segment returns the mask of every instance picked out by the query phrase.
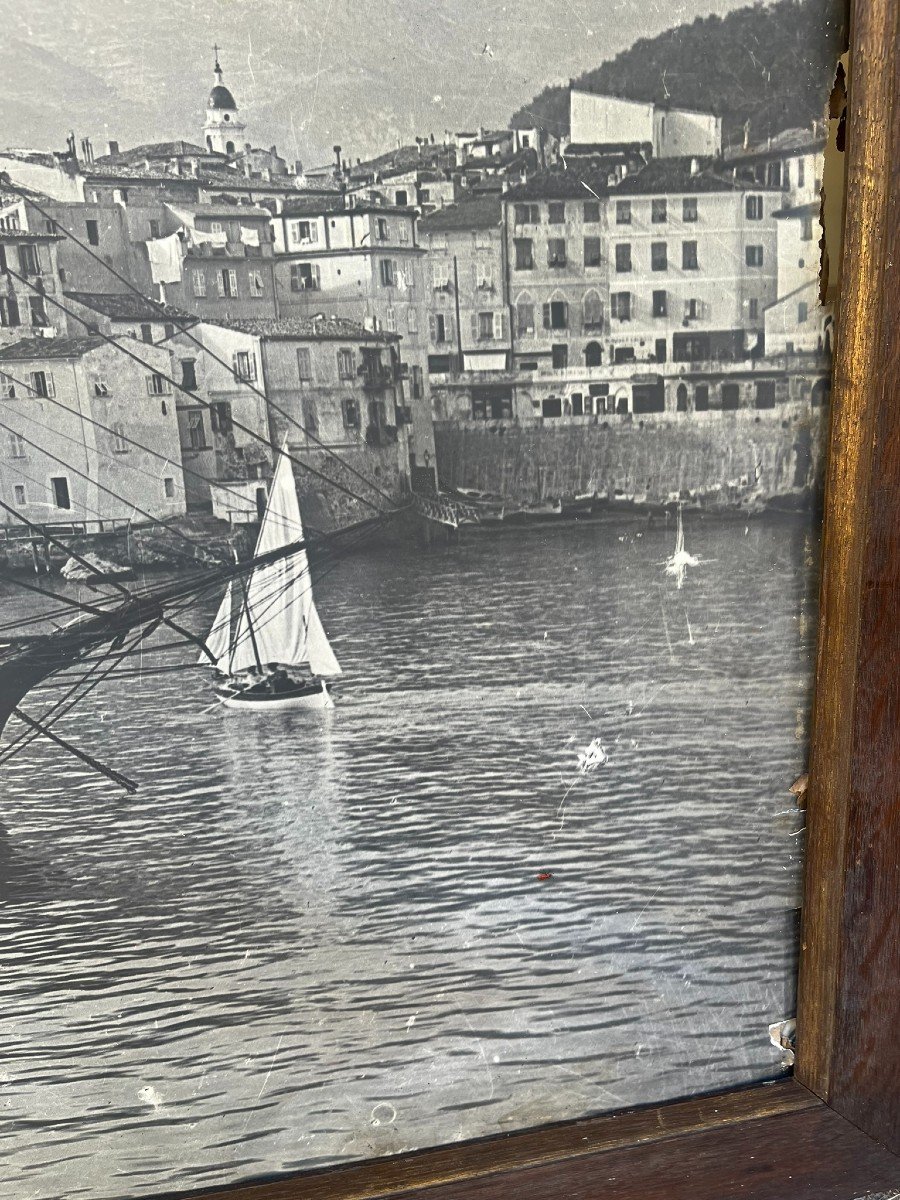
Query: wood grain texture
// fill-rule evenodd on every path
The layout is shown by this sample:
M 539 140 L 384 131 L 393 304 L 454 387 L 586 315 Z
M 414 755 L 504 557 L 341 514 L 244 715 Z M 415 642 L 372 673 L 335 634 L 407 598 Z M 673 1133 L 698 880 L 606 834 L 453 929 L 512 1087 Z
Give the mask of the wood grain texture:
M 895 0 L 856 0 L 852 20 L 848 137 L 848 191 L 827 474 L 819 642 L 809 788 L 807 794 L 808 844 L 798 1008 L 798 1079 L 869 1133 L 900 1149 L 900 1027 L 898 921 L 898 788 L 900 781 L 897 680 L 900 621 L 898 598 L 900 503 L 900 396 L 897 381 L 900 323 L 897 284 L 900 111 L 896 59 L 898 6 Z
M 219 1191 L 177 1194 L 197 1200 L 357 1200 L 373 1197 L 433 1200 L 507 1200 L 508 1196 L 546 1200 L 595 1196 L 604 1200 L 774 1200 L 841 1200 L 900 1183 L 900 1162 L 792 1080 L 778 1084 L 568 1124 L 552 1128 Z

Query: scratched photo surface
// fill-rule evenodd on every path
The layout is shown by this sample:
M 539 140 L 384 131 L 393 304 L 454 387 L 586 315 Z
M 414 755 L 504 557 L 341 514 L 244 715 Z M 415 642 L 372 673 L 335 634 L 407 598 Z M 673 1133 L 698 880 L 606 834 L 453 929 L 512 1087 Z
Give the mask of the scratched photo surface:
M 394 3 L 156 0 L 0 1 L 0 990 L 0 1197 L 114 1200 L 222 1186 L 778 1078 L 791 1066 L 821 495 L 834 317 L 819 301 L 821 180 L 840 21 L 832 0 L 740 5 L 740 0 Z

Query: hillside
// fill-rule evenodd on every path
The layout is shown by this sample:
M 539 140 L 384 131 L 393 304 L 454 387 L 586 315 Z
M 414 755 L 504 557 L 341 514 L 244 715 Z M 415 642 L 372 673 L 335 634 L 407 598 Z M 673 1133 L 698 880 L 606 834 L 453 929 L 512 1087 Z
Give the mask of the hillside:
M 741 140 L 745 121 L 749 121 L 753 141 L 788 127 L 806 125 L 823 114 L 842 42 L 843 0 L 780 0 L 772 5 L 755 4 L 721 17 L 712 15 L 666 31 L 656 37 L 638 40 L 633 46 L 572 81 L 579 87 L 595 92 L 710 111 L 722 117 L 725 144 Z M 568 87 L 551 85 L 515 114 L 511 125 L 522 128 L 538 126 L 560 136 L 568 133 Z

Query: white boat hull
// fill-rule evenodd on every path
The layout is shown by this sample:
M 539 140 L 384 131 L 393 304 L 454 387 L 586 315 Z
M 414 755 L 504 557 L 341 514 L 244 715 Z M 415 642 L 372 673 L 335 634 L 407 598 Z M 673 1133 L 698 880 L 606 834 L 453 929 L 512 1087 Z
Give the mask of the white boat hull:
M 226 707 L 241 711 L 270 712 L 296 709 L 307 710 L 321 710 L 333 707 L 334 703 L 324 683 L 318 692 L 307 692 L 294 695 L 277 693 L 265 696 L 236 693 L 219 693 L 220 702 Z

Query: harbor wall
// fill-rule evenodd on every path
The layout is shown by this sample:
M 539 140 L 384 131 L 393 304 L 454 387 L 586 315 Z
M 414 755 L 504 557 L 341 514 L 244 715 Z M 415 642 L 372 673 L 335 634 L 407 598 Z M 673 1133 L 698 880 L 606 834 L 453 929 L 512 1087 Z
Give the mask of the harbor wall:
M 476 421 L 435 423 L 437 463 L 441 489 L 473 488 L 523 503 L 587 493 L 627 497 L 650 504 L 688 499 L 712 508 L 759 504 L 783 496 L 801 496 L 815 489 L 820 478 L 826 410 L 802 404 L 788 404 L 761 413 L 751 410 L 656 414 L 640 417 L 630 414 L 517 421 Z

